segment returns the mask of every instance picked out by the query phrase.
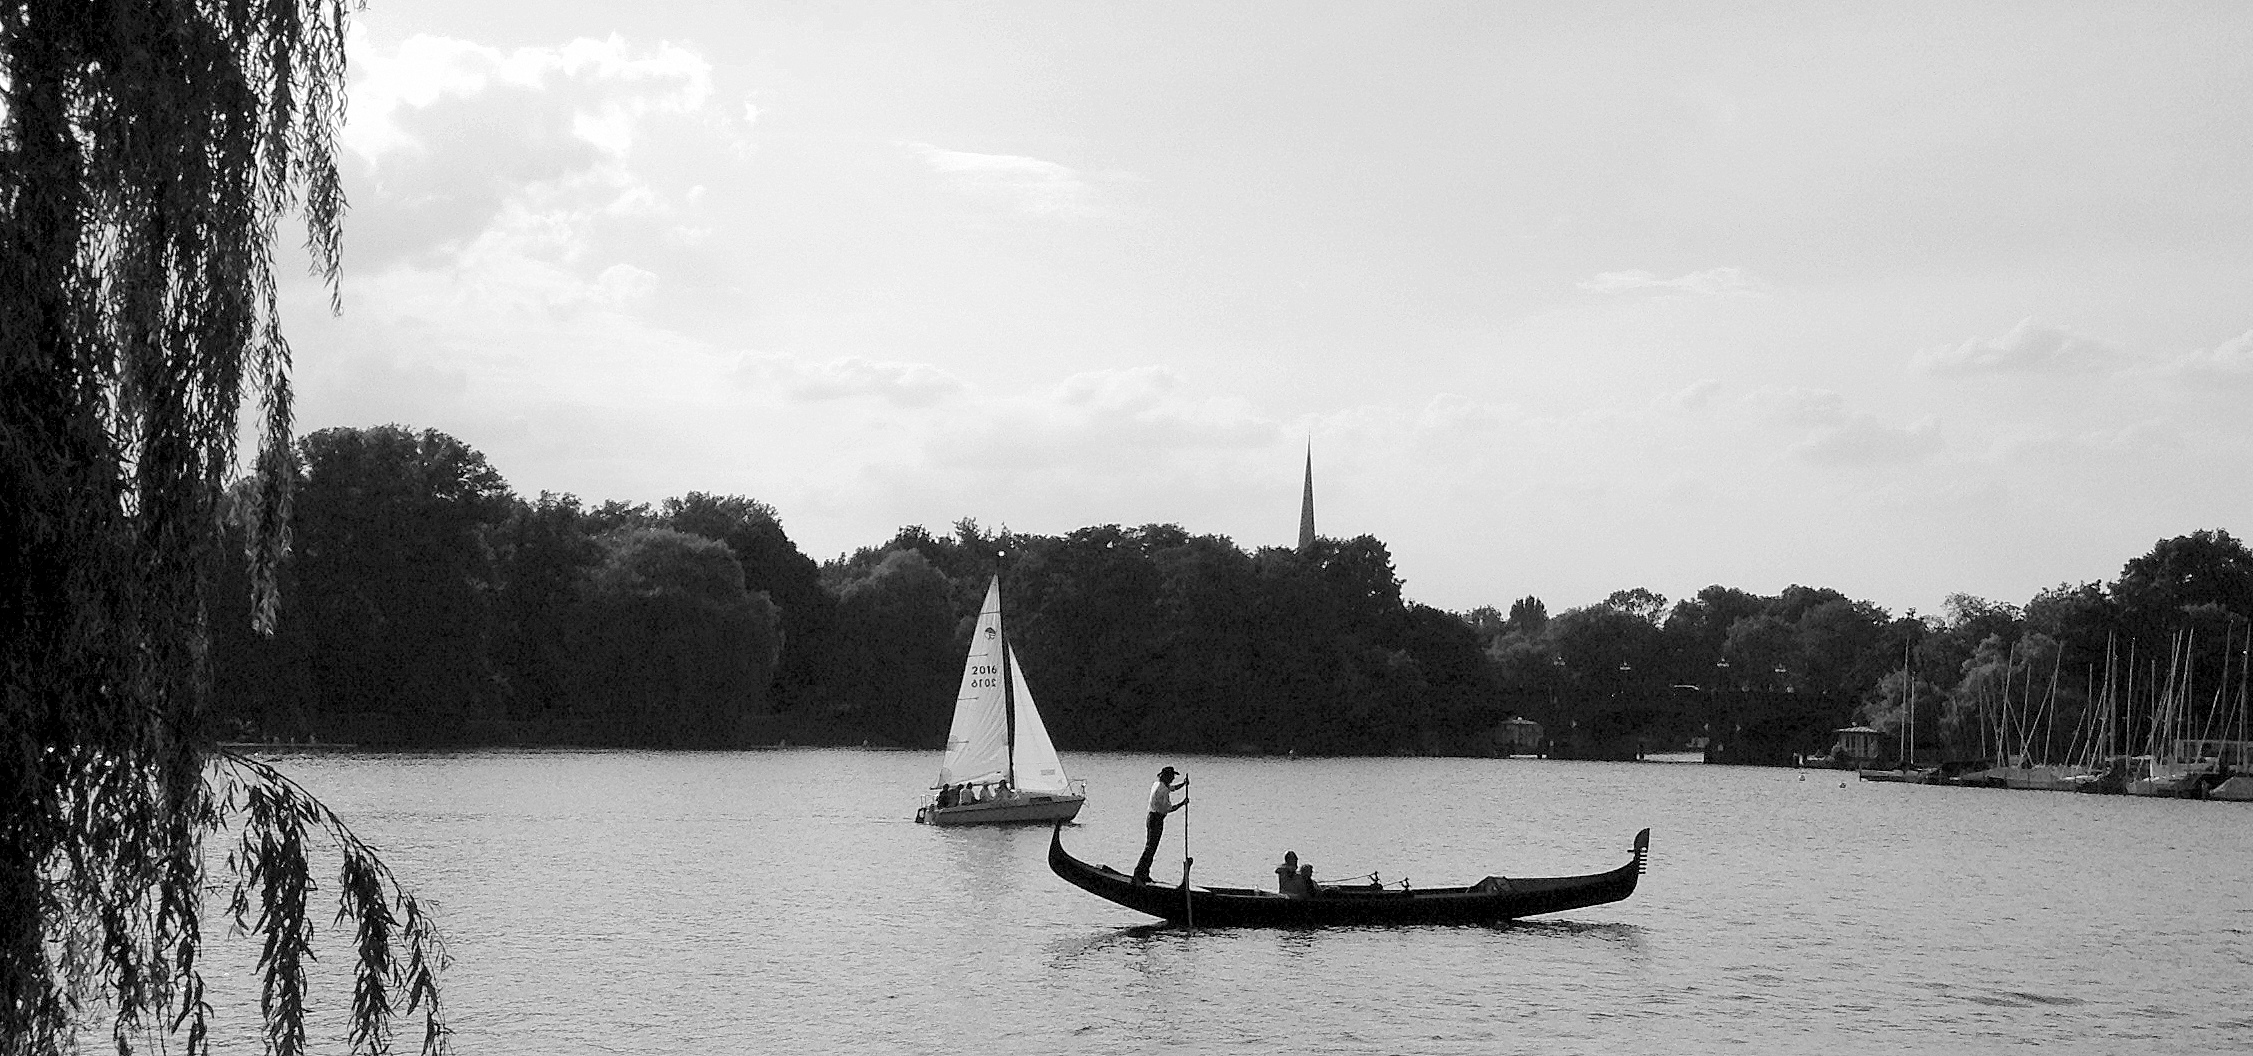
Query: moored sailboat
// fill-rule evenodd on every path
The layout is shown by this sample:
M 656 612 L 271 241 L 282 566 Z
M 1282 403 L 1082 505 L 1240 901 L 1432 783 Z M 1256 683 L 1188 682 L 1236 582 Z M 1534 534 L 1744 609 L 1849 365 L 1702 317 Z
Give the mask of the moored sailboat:
M 1059 823 L 1073 819 L 1085 802 L 1084 783 L 1068 777 L 1044 724 L 1002 624 L 999 576 L 990 582 L 969 646 L 939 777 L 915 817 L 918 822 L 939 825 L 1027 823 Z
M 2235 739 L 2227 744 L 2224 751 L 2217 753 L 2221 764 L 2218 782 L 2206 790 L 2207 799 L 2242 802 L 2253 801 L 2253 775 L 2243 771 L 2253 760 L 2253 739 L 2249 739 L 2249 733 L 2253 733 L 2253 708 L 2249 708 L 2249 683 L 2253 683 L 2253 630 L 2249 630 L 2241 665 L 2240 690 L 2235 709 Z M 2225 725 L 2224 735 L 2232 731 Z
M 2125 787 L 2127 795 L 2169 798 L 2198 798 L 2217 767 L 2216 761 L 2202 758 L 2194 751 L 2185 751 L 2185 746 L 2197 742 L 2185 736 L 2190 730 L 2191 662 L 2195 640 L 2178 641 L 2164 693 L 2155 706 L 2149 737 L 2150 753 L 2133 761 L 2140 773 L 2132 774 Z
M 1915 765 L 1915 680 L 1913 668 L 1913 641 L 1904 641 L 1904 663 L 1902 671 L 1906 700 L 1900 728 L 1901 739 L 1897 769 L 1862 768 L 1858 775 L 1861 780 L 1868 781 L 1928 784 L 1937 781 L 1937 768 L 1918 769 Z

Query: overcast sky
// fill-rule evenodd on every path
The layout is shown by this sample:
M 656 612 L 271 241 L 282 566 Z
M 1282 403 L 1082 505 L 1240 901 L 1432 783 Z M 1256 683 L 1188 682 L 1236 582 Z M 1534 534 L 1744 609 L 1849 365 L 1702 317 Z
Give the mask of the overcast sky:
M 1536 594 L 1556 612 L 1638 585 L 1677 599 L 1713 582 L 1769 594 L 1797 582 L 1930 613 L 1953 591 L 2018 603 L 2056 583 L 2107 580 L 2159 539 L 2214 526 L 2244 532 L 2253 503 L 2253 4 L 1843 4 L 665 3 L 372 0 L 352 50 L 344 315 L 331 319 L 309 279 L 291 287 L 284 317 L 296 351 L 300 430 L 393 423 L 448 432 L 482 451 L 519 492 L 652 502 L 692 490 L 757 497 L 816 560 L 965 517 L 1026 532 L 1166 521 L 1253 547 L 1295 541 L 1305 445 L 1312 444 L 1322 534 L 1384 539 L 1412 598 L 1455 611 Z

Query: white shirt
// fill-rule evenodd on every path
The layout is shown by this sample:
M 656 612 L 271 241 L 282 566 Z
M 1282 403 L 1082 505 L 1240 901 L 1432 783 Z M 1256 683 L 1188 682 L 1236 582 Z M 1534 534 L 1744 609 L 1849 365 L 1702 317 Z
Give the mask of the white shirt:
M 1154 781 L 1149 800 L 1149 812 L 1157 814 L 1169 813 L 1174 805 L 1171 796 L 1172 787 L 1164 780 Z

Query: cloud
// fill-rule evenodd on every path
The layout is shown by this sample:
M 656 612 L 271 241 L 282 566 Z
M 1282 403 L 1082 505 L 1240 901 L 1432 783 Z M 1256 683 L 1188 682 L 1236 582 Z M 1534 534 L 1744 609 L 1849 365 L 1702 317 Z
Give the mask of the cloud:
M 1916 353 L 1911 368 L 1937 376 L 1962 376 L 1984 374 L 2050 375 L 2055 376 L 2097 373 L 2121 364 L 2124 355 L 2117 345 L 2052 325 L 2037 323 L 2031 317 L 2023 319 L 2004 335 L 1990 339 L 1969 339 L 1957 345 L 1932 347 Z
M 1795 387 L 1766 386 L 1752 391 L 1743 399 L 1756 412 L 1794 426 L 1807 427 L 1831 427 L 1848 416 L 1845 396 L 1830 390 Z
M 1687 274 L 1671 279 L 1663 279 L 1648 271 L 1634 270 L 1601 273 L 1578 284 L 1581 290 L 1603 294 L 1653 293 L 1676 296 L 1705 297 L 1762 296 L 1769 294 L 1772 288 L 1768 284 L 1740 268 L 1731 266 L 1713 268 Z
M 741 384 L 778 389 L 799 403 L 821 403 L 867 397 L 898 408 L 913 409 L 928 408 L 965 392 L 968 387 L 958 378 L 930 364 L 867 360 L 853 355 L 814 364 L 772 355 L 748 357 L 736 368 L 735 379 Z
M 1789 450 L 1792 455 L 1817 465 L 1856 468 L 1917 463 L 1940 451 L 1944 447 L 1935 422 L 1929 416 L 1904 426 L 1891 426 L 1866 413 L 1855 413 L 1842 422 L 1819 428 Z
M 355 31 L 350 62 L 354 73 L 342 145 L 372 160 L 403 151 L 429 150 L 411 123 L 416 113 L 450 100 L 466 100 L 515 89 L 551 96 L 569 109 L 571 133 L 609 155 L 624 156 L 632 147 L 634 118 L 654 112 L 688 113 L 702 108 L 712 95 L 711 65 L 696 53 L 667 43 L 639 50 L 617 35 L 601 40 L 581 38 L 556 48 L 520 48 L 509 52 L 467 41 L 426 35 L 411 36 L 388 55 L 375 49 L 363 32 Z M 496 140 L 505 142 L 517 129 L 498 124 L 485 130 Z
M 386 51 L 354 34 L 350 107 L 342 137 L 352 214 L 347 241 L 347 268 L 362 274 L 387 267 L 460 268 L 473 249 L 490 261 L 499 243 L 580 269 L 586 282 L 617 260 L 620 244 L 693 245 L 700 230 L 696 166 L 733 165 L 750 124 L 734 102 L 714 96 L 711 64 L 693 51 L 669 44 L 637 45 L 618 37 L 507 51 L 449 37 L 415 36 Z M 475 283 L 479 276 L 464 271 L 458 281 Z
M 1767 387 L 1749 394 L 1744 401 L 1755 412 L 1797 432 L 1799 438 L 1785 449 L 1790 457 L 1819 466 L 1855 468 L 1916 463 L 1939 452 L 1945 447 L 1936 423 L 1930 416 L 1902 426 L 1890 425 L 1870 413 L 1852 410 L 1843 394 L 1828 390 L 1791 387 Z
M 1066 379 L 1040 400 L 1051 430 L 1137 436 L 1144 442 L 1162 446 L 1219 444 L 1231 446 L 1254 440 L 1265 442 L 1277 425 L 1256 412 L 1246 400 L 1232 396 L 1217 396 L 1199 389 L 1173 370 L 1159 365 L 1083 372 Z
M 2163 420 L 2147 420 L 2073 432 L 2048 432 L 2006 439 L 1997 445 L 1991 459 L 2004 464 L 2039 463 L 2084 473 L 2097 464 L 2146 465 L 2181 451 L 2185 443 L 2182 431 L 2175 423 Z
M 1712 405 L 1720 388 L 1718 380 L 1708 378 L 1699 380 L 1680 390 L 1660 397 L 1660 405 L 1679 411 L 1689 411 L 1700 410 Z
M 1099 212 L 1093 202 L 1091 182 L 1078 172 L 1064 165 L 1027 156 L 984 154 L 948 150 L 926 143 L 906 143 L 903 147 L 960 191 L 1009 202 L 1020 211 L 1034 215 L 1085 216 Z
M 664 43 L 642 51 L 615 35 L 601 42 L 583 38 L 559 47 L 520 47 L 512 52 L 442 36 L 413 36 L 387 55 L 367 43 L 367 36 L 355 31 L 351 49 L 351 100 L 340 139 L 346 148 L 374 161 L 402 151 L 429 151 L 414 125 L 417 113 L 446 103 L 514 90 L 555 98 L 570 114 L 570 132 L 605 154 L 626 155 L 633 145 L 633 118 L 650 113 L 694 113 L 712 98 L 712 65 L 695 52 Z M 521 129 L 495 125 L 486 130 L 496 142 L 506 142 Z
M 1198 487 L 1217 486 L 1207 479 L 1220 464 L 1279 441 L 1282 425 L 1239 396 L 1216 394 L 1162 365 L 1080 372 L 1044 389 L 1016 392 L 967 387 L 961 406 L 941 419 L 931 418 L 924 448 L 928 464 L 955 475 L 1010 478 L 1005 487 L 1101 496 L 1108 486 L 1126 486 L 1163 495 L 1168 480 L 1199 479 Z
M 2218 382 L 2241 384 L 2253 381 L 2253 330 L 2207 350 L 2194 351 L 2167 365 L 2166 372 L 2184 380 L 2209 383 Z

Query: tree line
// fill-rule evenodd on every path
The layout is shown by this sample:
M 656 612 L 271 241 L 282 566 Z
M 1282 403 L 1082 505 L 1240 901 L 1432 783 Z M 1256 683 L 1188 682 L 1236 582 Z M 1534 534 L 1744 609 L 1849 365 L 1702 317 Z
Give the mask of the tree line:
M 2021 606 L 1956 594 L 1941 615 L 1896 615 L 1828 588 L 1793 586 L 1769 596 L 1717 585 L 1675 602 L 1639 587 L 1552 616 L 1538 597 L 1456 614 L 1407 600 L 1384 544 L 1372 536 L 1252 549 L 1173 525 L 1091 526 L 1057 536 L 989 531 L 967 518 L 943 536 L 909 525 L 884 542 L 818 564 L 796 549 L 772 506 L 747 498 L 694 492 L 656 504 L 585 504 L 568 494 L 518 498 L 478 452 L 442 433 L 389 426 L 316 432 L 298 443 L 298 487 L 273 636 L 250 634 L 248 585 L 219 592 L 246 611 L 215 614 L 216 697 L 238 738 L 364 743 L 721 747 L 780 742 L 936 747 L 944 738 L 964 649 L 989 577 L 1001 575 L 1008 628 L 1057 744 L 1069 750 L 1223 751 L 1322 754 L 1485 754 L 1506 749 L 1500 724 L 1515 716 L 1542 723 L 1557 754 L 1615 755 L 1691 744 L 1741 701 L 1784 702 L 1805 741 L 1851 721 L 1900 730 L 1913 684 L 1921 741 L 1964 758 L 1994 750 L 2000 712 L 2039 698 L 2041 722 L 2085 729 L 2089 708 L 2118 705 L 2132 649 L 2143 688 L 2170 654 L 2217 685 L 2253 611 L 2253 555 L 2222 530 L 2163 540 L 2109 584 L 2059 585 Z

